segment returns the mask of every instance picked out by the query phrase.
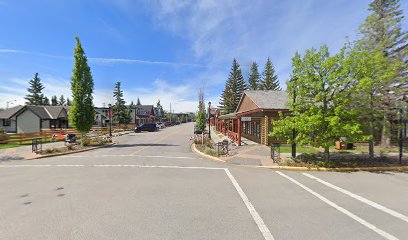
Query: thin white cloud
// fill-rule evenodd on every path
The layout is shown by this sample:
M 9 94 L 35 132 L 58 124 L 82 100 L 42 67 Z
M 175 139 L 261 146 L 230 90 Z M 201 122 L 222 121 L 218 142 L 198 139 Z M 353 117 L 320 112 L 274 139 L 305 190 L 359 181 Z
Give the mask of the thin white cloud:
M 177 62 L 157 61 L 145 60 L 125 58 L 112 58 L 92 57 L 88 57 L 89 61 L 94 63 L 101 64 L 118 64 L 122 63 L 129 64 L 152 64 L 157 65 L 180 66 L 184 66 L 201 68 L 205 68 L 206 66 L 198 64 L 190 63 Z M 69 59 L 74 59 L 71 57 L 57 55 L 54 55 L 43 53 L 26 51 L 22 50 L 14 49 L 0 49 L 0 53 L 21 54 L 33 55 L 52 58 Z

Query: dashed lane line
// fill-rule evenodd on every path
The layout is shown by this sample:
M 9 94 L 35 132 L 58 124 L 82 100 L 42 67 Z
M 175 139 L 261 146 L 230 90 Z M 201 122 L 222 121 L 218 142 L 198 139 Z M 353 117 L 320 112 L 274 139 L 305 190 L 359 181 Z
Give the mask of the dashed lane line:
M 359 201 L 377 209 L 386 213 L 390 215 L 408 223 L 408 217 L 400 213 L 388 208 L 370 200 L 353 193 L 349 191 L 334 185 L 319 178 L 307 173 L 302 174 L 314 180 L 340 192 L 349 196 Z
M 307 187 L 294 179 L 290 177 L 279 171 L 276 171 L 278 174 L 299 186 L 316 197 L 318 198 L 325 203 L 331 206 L 342 213 L 346 215 L 368 228 L 380 235 L 386 239 L 391 240 L 398 240 L 398 238 L 386 232 L 354 214 L 347 210 L 343 208 L 326 198 Z

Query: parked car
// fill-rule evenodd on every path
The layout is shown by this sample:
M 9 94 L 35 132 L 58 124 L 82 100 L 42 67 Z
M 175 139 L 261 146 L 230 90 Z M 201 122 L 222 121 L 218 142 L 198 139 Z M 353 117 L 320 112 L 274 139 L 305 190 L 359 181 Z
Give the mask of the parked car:
M 158 129 L 162 129 L 166 127 L 162 122 L 157 122 L 156 125 Z
M 167 127 L 172 126 L 172 122 L 168 121 L 163 124 Z
M 182 120 L 184 121 L 181 121 L 181 123 L 186 123 L 186 120 Z
M 180 121 L 176 121 L 175 124 L 176 125 L 180 125 Z
M 157 131 L 157 127 L 155 123 L 145 123 L 147 124 L 143 124 L 135 128 L 134 131 L 134 132 L 138 133 L 137 132 L 147 131 L 152 132 Z

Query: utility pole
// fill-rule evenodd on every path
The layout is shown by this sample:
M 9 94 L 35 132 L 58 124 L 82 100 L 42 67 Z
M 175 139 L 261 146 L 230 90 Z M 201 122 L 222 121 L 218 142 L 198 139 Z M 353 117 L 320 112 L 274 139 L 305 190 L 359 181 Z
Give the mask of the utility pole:
M 172 115 L 171 102 L 170 105 L 170 122 L 172 122 Z

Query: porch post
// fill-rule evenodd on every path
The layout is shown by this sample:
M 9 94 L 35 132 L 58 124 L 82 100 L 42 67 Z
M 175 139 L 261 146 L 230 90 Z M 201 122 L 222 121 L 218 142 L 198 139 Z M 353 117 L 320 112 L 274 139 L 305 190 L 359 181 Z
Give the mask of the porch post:
M 238 123 L 237 136 L 237 140 L 238 146 L 241 146 L 241 117 L 238 117 Z

